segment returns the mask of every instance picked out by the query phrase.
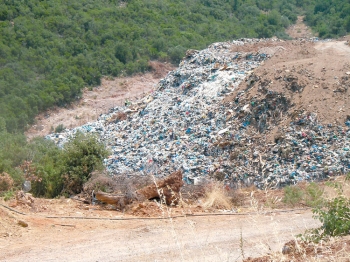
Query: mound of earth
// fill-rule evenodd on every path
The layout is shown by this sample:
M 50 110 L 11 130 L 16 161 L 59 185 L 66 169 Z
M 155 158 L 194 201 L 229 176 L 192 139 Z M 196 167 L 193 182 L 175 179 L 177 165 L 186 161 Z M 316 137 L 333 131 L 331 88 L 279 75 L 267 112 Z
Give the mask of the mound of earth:
M 256 69 L 252 75 L 235 90 L 235 93 L 225 99 L 226 102 L 232 101 L 239 92 L 243 91 L 247 92 L 247 99 L 253 100 L 253 97 L 261 94 L 261 89 L 267 89 L 271 92 L 281 93 L 289 100 L 291 105 L 287 112 L 289 116 L 280 125 L 289 124 L 293 116 L 293 112 L 303 111 L 316 113 L 319 121 L 323 124 L 328 124 L 343 125 L 350 113 L 350 105 L 347 101 L 350 95 L 349 89 L 350 85 L 350 48 L 345 41 L 326 41 L 318 42 L 296 41 L 289 41 L 282 44 L 278 43 L 273 46 L 253 46 L 250 48 L 267 51 L 274 54 L 265 64 Z

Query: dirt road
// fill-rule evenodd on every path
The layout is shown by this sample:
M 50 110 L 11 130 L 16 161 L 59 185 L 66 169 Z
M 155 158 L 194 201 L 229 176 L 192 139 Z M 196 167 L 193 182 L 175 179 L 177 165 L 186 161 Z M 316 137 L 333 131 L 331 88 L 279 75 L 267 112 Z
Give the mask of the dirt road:
M 193 217 L 185 217 L 172 219 L 154 220 L 145 219 L 125 220 L 48 219 L 33 215 L 23 217 L 29 223 L 29 228 L 23 228 L 20 235 L 10 237 L 0 238 L 0 261 L 7 261 L 95 261 L 241 261 L 243 257 L 262 255 L 272 251 L 280 251 L 286 241 L 293 239 L 296 234 L 302 232 L 307 228 L 316 227 L 319 223 L 313 219 L 310 211 L 298 211 L 263 214 L 229 215 Z

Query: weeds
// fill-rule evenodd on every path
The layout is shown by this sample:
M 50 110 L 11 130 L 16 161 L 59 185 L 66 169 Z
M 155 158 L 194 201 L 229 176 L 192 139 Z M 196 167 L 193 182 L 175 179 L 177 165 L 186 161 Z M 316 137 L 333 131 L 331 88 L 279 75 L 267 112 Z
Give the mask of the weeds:
M 313 242 L 318 242 L 321 240 L 328 239 L 329 237 L 350 235 L 350 199 L 344 195 L 344 187 L 348 180 L 349 174 L 342 183 L 338 181 L 332 182 L 327 182 L 326 185 L 336 191 L 337 195 L 336 197 L 327 200 L 322 197 L 322 195 L 316 187 L 310 187 L 309 191 L 309 195 L 314 196 L 313 202 L 315 205 L 313 210 L 314 218 L 319 220 L 322 224 L 322 226 L 318 228 L 306 231 L 305 233 L 297 236 L 304 241 Z
M 242 228 L 241 226 L 240 233 L 240 245 L 239 243 L 241 255 L 243 259 L 245 258 L 244 249 L 244 241 L 242 232 Z
M 294 207 L 298 204 L 300 204 L 311 207 L 320 207 L 324 204 L 323 193 L 324 195 L 324 190 L 317 184 L 313 182 L 310 182 L 305 188 L 299 185 L 289 186 L 287 186 L 284 190 L 284 196 L 282 201 L 285 203 Z
M 324 209 L 318 208 L 314 209 L 313 212 L 315 214 L 315 218 L 319 219 L 323 225 L 318 230 L 319 234 L 321 238 L 325 236 L 341 236 L 350 234 L 350 199 L 344 197 L 344 196 L 340 196 L 327 202 Z
M 7 201 L 13 198 L 14 198 L 15 194 L 16 193 L 12 190 L 8 190 L 8 191 L 2 193 L 2 195 L 5 201 Z
M 284 190 L 284 195 L 283 202 L 287 204 L 292 205 L 293 207 L 298 203 L 300 203 L 303 197 L 303 192 L 301 188 L 297 186 L 287 186 Z
M 55 133 L 60 133 L 64 131 L 66 129 L 64 125 L 63 124 L 59 124 L 55 129 Z

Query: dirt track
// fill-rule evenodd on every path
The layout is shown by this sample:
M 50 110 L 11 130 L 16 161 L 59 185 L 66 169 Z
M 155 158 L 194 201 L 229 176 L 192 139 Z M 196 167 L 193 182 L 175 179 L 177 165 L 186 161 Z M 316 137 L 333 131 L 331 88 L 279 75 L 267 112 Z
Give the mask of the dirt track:
M 273 251 L 280 251 L 286 241 L 293 239 L 296 234 L 302 232 L 307 228 L 318 226 L 318 222 L 312 218 L 311 212 L 303 210 L 282 213 L 235 215 L 192 217 L 158 220 L 141 219 L 137 220 L 109 220 L 55 219 L 42 218 L 37 215 L 24 216 L 13 214 L 17 217 L 24 219 L 29 224 L 29 228 L 21 228 L 21 236 L 4 238 L 0 238 L 0 261 L 7 261 L 144 261 L 241 261 L 242 257 L 257 256 Z

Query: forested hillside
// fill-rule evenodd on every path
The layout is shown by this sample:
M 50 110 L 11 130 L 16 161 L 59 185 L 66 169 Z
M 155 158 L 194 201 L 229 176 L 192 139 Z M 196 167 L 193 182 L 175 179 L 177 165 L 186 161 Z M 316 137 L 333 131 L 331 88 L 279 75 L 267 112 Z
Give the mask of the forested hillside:
M 310 4 L 304 6 L 307 6 L 306 21 L 314 30 L 314 31 L 318 33 L 321 38 L 330 38 L 335 37 L 342 36 L 350 32 L 350 0 L 316 0 Z
M 188 48 L 200 49 L 215 41 L 229 40 L 240 37 L 270 37 L 274 35 L 285 37 L 284 29 L 297 18 L 293 1 L 276 1 L 262 0 L 258 1 L 222 0 L 187 0 L 183 1 L 165 0 L 131 0 L 123 2 L 115 0 L 27 0 L 2 0 L 0 6 L 0 126 L 10 132 L 22 131 L 33 122 L 34 116 L 39 112 L 55 105 L 62 106 L 79 97 L 82 87 L 99 85 L 102 75 L 118 76 L 148 70 L 148 60 L 156 59 L 178 63 Z
M 122 2 L 117 0 L 42 0 L 3 0 L 0 4 L 0 127 L 10 132 L 24 131 L 32 122 L 35 116 L 39 112 L 55 105 L 62 106 L 79 97 L 82 87 L 99 85 L 102 75 L 119 76 L 148 70 L 148 60 L 155 59 L 177 63 L 188 48 L 200 49 L 215 41 L 229 40 L 241 37 L 270 37 L 274 35 L 285 38 L 284 29 L 296 20 L 298 14 L 306 14 L 306 21 L 322 38 L 343 35 L 350 31 L 350 0 L 311 0 L 307 1 L 293 0 L 185 0 L 181 1 L 159 0 L 131 0 Z

